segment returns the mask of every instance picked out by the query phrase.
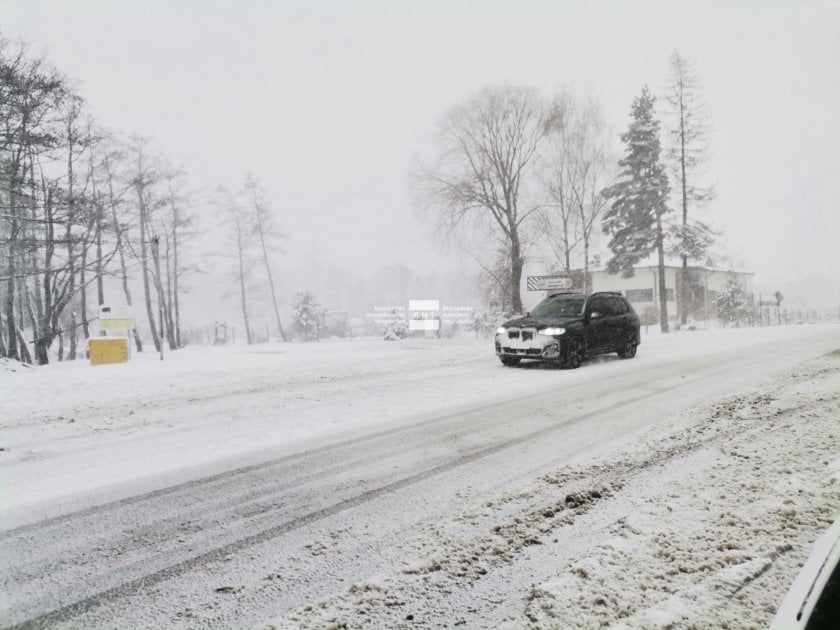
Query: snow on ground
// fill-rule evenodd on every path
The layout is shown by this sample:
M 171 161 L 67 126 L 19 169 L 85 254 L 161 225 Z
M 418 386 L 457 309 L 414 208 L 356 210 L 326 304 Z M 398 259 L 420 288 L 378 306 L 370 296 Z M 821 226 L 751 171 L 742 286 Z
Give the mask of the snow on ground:
M 616 527 L 612 538 L 552 580 L 535 586 L 525 615 L 537 625 L 568 628 L 607 625 L 616 628 L 679 627 L 764 628 L 769 623 L 815 539 L 838 515 L 840 504 L 840 351 L 809 364 L 800 372 L 766 385 L 749 396 L 732 399 L 710 406 L 687 431 L 720 435 L 708 441 L 721 451 L 716 463 L 689 479 L 675 483 L 661 496 L 647 503 Z
M 34 369 L 33 367 L 8 358 L 0 358 L 0 374 L 7 373 L 25 372 Z
M 728 348 L 746 348 L 773 340 L 817 336 L 837 327 L 809 326 L 686 332 L 671 335 L 645 334 L 638 358 L 631 362 L 603 359 L 597 366 L 597 376 L 590 364 L 575 372 L 546 369 L 505 369 L 493 356 L 491 339 L 410 339 L 398 342 L 363 339 L 251 346 L 195 347 L 166 354 L 163 362 L 152 352 L 135 355 L 128 364 L 91 366 L 82 361 L 60 363 L 38 368 L 0 372 L 0 487 L 4 488 L 3 506 L 11 511 L 24 506 L 48 506 L 52 511 L 61 507 L 61 502 L 83 492 L 93 502 L 92 491 L 130 482 L 146 484 L 123 488 L 125 493 L 147 489 L 161 482 L 155 476 L 174 472 L 190 478 L 230 467 L 226 460 L 247 455 L 256 461 L 351 434 L 362 428 L 390 427 L 483 404 L 490 404 L 593 378 L 620 378 L 622 373 L 681 357 L 710 355 Z
M 773 358 L 791 366 L 828 348 L 840 349 L 840 326 L 805 326 L 646 335 L 636 360 L 602 358 L 574 371 L 527 367 L 504 369 L 493 356 L 490 340 L 352 340 L 252 347 L 192 348 L 166 355 L 165 362 L 148 353 L 125 365 L 91 367 L 79 362 L 0 372 L 0 527 L 5 528 L 187 479 L 312 448 L 461 411 L 499 412 L 496 403 L 512 399 L 521 410 L 523 397 L 574 384 L 608 399 L 614 383 L 621 399 L 641 381 L 646 397 L 662 395 L 662 402 L 633 406 L 632 416 L 615 418 L 625 426 L 636 425 L 631 440 L 600 437 L 597 448 L 579 448 L 575 456 L 559 458 L 549 443 L 550 464 L 516 476 L 506 474 L 474 494 L 468 477 L 443 512 L 425 512 L 388 549 L 389 562 L 352 574 L 353 586 L 336 585 L 267 627 L 431 627 L 463 621 L 477 627 L 633 627 L 765 626 L 813 541 L 840 508 L 840 402 L 840 353 L 829 354 L 754 386 L 756 375 L 780 371 Z M 312 557 L 333 556 L 346 524 L 319 534 L 316 526 L 301 534 Z M 706 373 L 696 386 L 673 384 L 692 381 L 692 369 Z M 724 400 L 710 400 L 708 392 L 738 391 Z M 543 397 L 533 396 L 534 412 L 545 413 Z M 721 386 L 708 384 L 710 371 L 720 375 Z M 596 432 L 596 415 L 580 429 Z M 681 401 L 670 400 L 668 391 L 681 391 Z M 656 422 L 639 422 L 648 409 Z M 739 357 L 720 367 L 729 352 Z M 242 565 L 253 572 L 254 556 Z M 381 500 L 397 502 L 396 493 Z
M 430 523 L 404 542 L 406 561 L 398 572 L 363 577 L 345 592 L 306 605 L 287 617 L 269 621 L 264 628 L 379 627 L 409 628 L 441 626 L 429 607 L 472 612 L 512 564 L 526 565 L 525 571 L 557 559 L 556 546 L 575 546 L 574 539 L 599 518 L 624 493 L 637 502 L 626 517 L 614 522 L 600 543 L 548 571 L 553 576 L 533 585 L 521 604 L 521 614 L 486 623 L 450 617 L 449 622 L 467 627 L 542 628 L 766 628 L 815 540 L 840 512 L 840 349 L 765 382 L 746 393 L 701 405 L 672 418 L 665 432 L 661 425 L 642 431 L 634 441 L 569 464 L 516 491 L 487 498 L 443 522 Z M 513 592 L 521 584 L 507 582 Z

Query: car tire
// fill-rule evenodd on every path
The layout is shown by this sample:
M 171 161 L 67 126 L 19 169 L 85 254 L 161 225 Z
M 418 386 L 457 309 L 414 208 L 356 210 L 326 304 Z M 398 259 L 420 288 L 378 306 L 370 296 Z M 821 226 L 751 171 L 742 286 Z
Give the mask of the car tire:
M 628 342 L 625 346 L 618 350 L 618 354 L 619 358 L 624 359 L 631 359 L 635 357 L 637 352 L 637 344 L 632 342 Z
M 565 362 L 565 366 L 570 369 L 577 369 L 581 364 L 584 357 L 584 348 L 580 341 L 572 341 L 567 352 Z
M 512 367 L 518 365 L 521 360 L 519 357 L 510 357 L 500 356 L 500 360 L 504 366 Z

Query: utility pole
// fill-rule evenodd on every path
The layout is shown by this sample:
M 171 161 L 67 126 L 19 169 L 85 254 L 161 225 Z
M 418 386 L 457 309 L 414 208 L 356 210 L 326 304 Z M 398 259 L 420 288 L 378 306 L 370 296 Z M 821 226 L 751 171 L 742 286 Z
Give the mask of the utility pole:
M 162 290 L 160 282 L 159 242 L 159 236 L 153 236 L 151 242 L 152 252 L 155 263 L 155 271 L 154 278 L 158 297 L 160 336 L 159 346 L 160 352 L 160 360 L 164 361 L 164 328 L 163 315 Z

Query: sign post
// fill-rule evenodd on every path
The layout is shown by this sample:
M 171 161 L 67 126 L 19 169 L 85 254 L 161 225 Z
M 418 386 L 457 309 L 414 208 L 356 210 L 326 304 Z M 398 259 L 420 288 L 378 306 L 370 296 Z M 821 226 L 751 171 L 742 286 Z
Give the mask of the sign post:
M 439 300 L 409 300 L 409 330 L 414 331 L 430 331 L 440 333 L 440 304 Z
M 133 312 L 129 307 L 113 307 L 101 305 L 99 319 L 100 338 L 93 337 L 88 340 L 91 365 L 96 365 L 127 362 L 130 357 L 130 347 L 128 333 L 135 328 L 135 322 Z M 108 337 L 108 331 L 125 331 L 125 336 Z

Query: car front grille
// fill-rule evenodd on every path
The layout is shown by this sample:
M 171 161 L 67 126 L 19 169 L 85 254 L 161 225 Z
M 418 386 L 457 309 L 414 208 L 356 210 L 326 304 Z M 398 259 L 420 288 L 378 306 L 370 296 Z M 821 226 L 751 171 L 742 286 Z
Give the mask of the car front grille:
M 536 329 L 532 328 L 528 329 L 510 328 L 507 330 L 509 339 L 518 339 L 520 338 L 524 341 L 528 341 L 534 339 L 534 335 L 536 334 Z
M 526 349 L 506 347 L 502 347 L 503 354 L 507 354 L 523 356 L 540 356 L 542 351 L 541 349 L 537 348 L 530 348 Z

